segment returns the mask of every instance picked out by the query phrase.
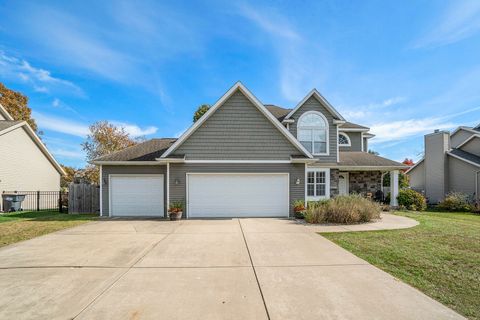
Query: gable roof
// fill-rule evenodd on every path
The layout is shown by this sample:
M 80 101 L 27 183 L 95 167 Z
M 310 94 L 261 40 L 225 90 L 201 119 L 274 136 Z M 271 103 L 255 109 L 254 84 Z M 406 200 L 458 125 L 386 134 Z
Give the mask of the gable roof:
M 14 119 L 0 103 L 0 114 L 7 120 L 14 121 Z
M 458 149 L 453 149 L 446 153 L 447 154 L 456 158 L 463 161 L 478 167 L 480 167 L 480 157 L 477 156 L 465 151 Z
M 420 164 L 424 161 L 424 158 L 423 158 L 420 160 L 412 166 L 407 170 L 404 172 L 408 174 L 410 172 Z
M 308 99 L 313 96 L 314 97 L 320 101 L 324 106 L 333 116 L 337 118 L 337 120 L 345 121 L 345 120 L 341 114 L 315 89 L 312 89 L 297 105 L 294 109 L 289 112 L 285 118 L 285 119 L 289 119 L 299 108 L 303 106 Z
M 477 134 L 479 132 L 477 128 L 473 128 L 465 126 L 460 126 L 454 130 L 451 134 L 452 137 L 454 135 L 461 130 L 463 130 L 472 133 Z
M 10 128 L 14 126 L 22 123 L 24 121 L 16 121 L 4 120 L 0 120 L 0 135 L 1 135 L 3 131 Z
M 61 175 L 66 175 L 66 173 L 50 152 L 48 150 L 45 145 L 40 139 L 34 131 L 28 124 L 26 121 L 15 121 L 12 116 L 8 113 L 4 107 L 0 103 L 0 113 L 6 120 L 0 120 L 0 135 L 4 134 L 22 127 L 25 131 L 37 146 L 40 150 L 47 158 Z
M 339 129 L 340 131 L 343 129 L 355 129 L 367 131 L 369 130 L 369 128 L 364 126 L 353 123 L 347 121 L 344 123 L 339 125 Z
M 143 142 L 126 148 L 97 158 L 91 162 L 99 164 L 106 161 L 154 161 L 162 155 L 177 139 L 175 138 L 158 138 L 149 140 Z
M 281 122 L 291 110 L 292 109 L 289 109 L 274 105 L 270 104 L 265 104 L 265 106 L 270 113 Z
M 314 158 L 305 148 L 273 115 L 241 82 L 237 82 L 197 121 L 185 132 L 181 135 L 179 139 L 170 146 L 160 158 L 165 158 L 175 150 L 189 137 L 213 114 L 224 104 L 224 102 L 238 90 L 244 94 L 247 98 L 289 141 L 294 146 L 309 158 Z
M 474 134 L 472 135 L 464 141 L 457 146 L 456 148 L 459 149 L 463 146 L 467 144 L 469 142 L 474 139 L 480 139 L 480 131 L 478 134 Z

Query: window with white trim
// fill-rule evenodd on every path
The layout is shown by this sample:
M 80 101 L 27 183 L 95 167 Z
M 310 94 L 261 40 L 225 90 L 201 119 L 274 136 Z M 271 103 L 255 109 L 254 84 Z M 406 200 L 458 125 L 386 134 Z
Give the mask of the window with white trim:
M 306 187 L 306 191 L 307 199 L 312 200 L 318 200 L 326 198 L 329 198 L 330 194 L 329 187 L 330 189 L 330 180 L 329 173 L 330 175 L 329 169 L 324 169 L 317 168 L 313 169 L 307 169 Z
M 311 111 L 303 114 L 300 118 L 298 122 L 297 129 L 297 137 L 301 144 L 310 152 L 315 155 L 320 154 L 328 154 L 328 123 L 325 117 L 317 112 Z
M 338 137 L 339 145 L 342 146 L 351 146 L 351 142 L 349 136 L 347 134 L 343 133 L 339 133 Z

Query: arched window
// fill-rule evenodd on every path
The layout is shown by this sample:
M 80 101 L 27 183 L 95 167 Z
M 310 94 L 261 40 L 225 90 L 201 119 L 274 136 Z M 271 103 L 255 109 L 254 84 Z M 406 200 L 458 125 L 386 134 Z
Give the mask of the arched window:
M 328 154 L 328 123 L 325 117 L 320 113 L 314 111 L 310 111 L 303 114 L 298 121 L 297 128 L 297 138 L 304 147 L 310 152 L 315 155 L 324 154 Z
M 349 137 L 346 133 L 339 133 L 338 139 L 340 147 L 341 146 L 351 146 L 351 141 Z

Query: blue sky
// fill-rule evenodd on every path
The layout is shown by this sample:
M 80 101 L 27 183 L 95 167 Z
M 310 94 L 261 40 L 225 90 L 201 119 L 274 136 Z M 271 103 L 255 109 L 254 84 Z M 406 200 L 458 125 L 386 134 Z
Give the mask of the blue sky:
M 193 112 L 200 103 L 212 104 L 239 79 L 263 102 L 292 108 L 314 86 L 350 121 L 369 126 L 376 136 L 370 147 L 391 159 L 415 158 L 422 151 L 423 135 L 436 129 L 452 129 L 459 125 L 473 125 L 480 122 L 480 1 L 366 1 L 333 1 L 254 1 L 248 2 L 218 1 L 193 2 L 125 1 L 7 1 L 0 5 L 0 82 L 27 95 L 46 144 L 61 163 L 80 167 L 86 163 L 80 145 L 88 131 L 88 125 L 98 120 L 108 120 L 125 126 L 132 135 L 144 135 L 148 138 L 177 136 L 190 125 Z

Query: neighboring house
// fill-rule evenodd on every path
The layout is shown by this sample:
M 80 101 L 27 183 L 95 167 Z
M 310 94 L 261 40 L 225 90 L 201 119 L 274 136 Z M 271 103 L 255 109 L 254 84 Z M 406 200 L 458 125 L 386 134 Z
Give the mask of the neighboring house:
M 350 123 L 314 89 L 293 109 L 286 109 L 271 105 L 263 105 L 242 83 L 237 83 L 179 138 L 154 139 L 96 159 L 93 163 L 101 167 L 101 216 L 166 216 L 167 204 L 173 201 L 183 201 L 185 205 L 184 217 L 287 217 L 292 214 L 292 202 L 297 199 L 310 201 L 326 199 L 339 194 L 358 193 L 373 195 L 381 189 L 381 178 L 384 173 L 391 172 L 394 196 L 398 191 L 398 170 L 407 167 L 403 164 L 368 153 L 369 128 Z M 396 197 L 392 196 L 392 204 L 396 205 Z
M 424 139 L 425 147 L 425 157 L 407 171 L 410 181 L 411 188 L 416 190 L 425 194 L 430 203 L 438 203 L 450 192 L 461 192 L 467 194 L 473 198 L 479 199 L 480 185 L 480 124 L 474 128 L 461 126 L 451 133 L 444 131 L 435 130 L 434 133 L 426 135 Z
M 60 190 L 60 179 L 61 175 L 65 174 L 61 167 L 49 152 L 46 147 L 31 128 L 25 121 L 15 121 L 0 104 L 0 195 L 5 191 L 56 191 Z M 0 212 L 2 209 L 2 202 L 0 199 Z

